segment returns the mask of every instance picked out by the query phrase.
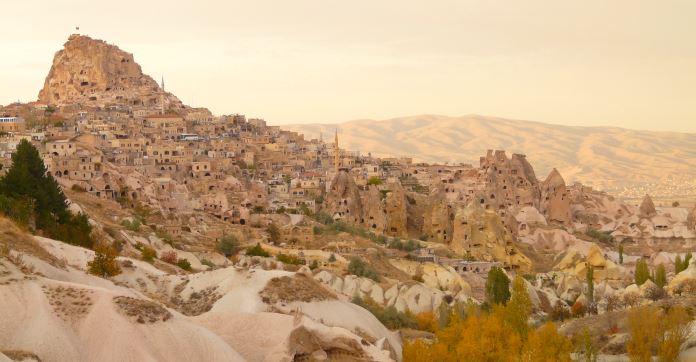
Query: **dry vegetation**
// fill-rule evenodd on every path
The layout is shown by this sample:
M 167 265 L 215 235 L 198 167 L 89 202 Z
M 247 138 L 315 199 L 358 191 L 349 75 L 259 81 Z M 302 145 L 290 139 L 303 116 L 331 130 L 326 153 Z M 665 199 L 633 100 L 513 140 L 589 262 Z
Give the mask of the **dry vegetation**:
M 293 277 L 285 276 L 271 279 L 266 286 L 260 293 L 263 301 L 268 304 L 274 304 L 278 302 L 288 303 L 295 301 L 307 302 L 329 300 L 336 299 L 336 295 L 325 288 L 311 278 L 301 274 L 297 274 Z
M 0 350 L 0 352 L 13 361 L 21 361 L 25 362 L 34 361 L 40 362 L 42 361 L 37 355 L 33 353 L 28 351 L 18 350 Z
M 222 297 L 217 291 L 217 287 L 209 287 L 197 292 L 191 293 L 188 300 L 184 301 L 179 294 L 186 284 L 187 283 L 183 283 L 175 289 L 176 294 L 167 303 L 168 306 L 188 316 L 196 316 L 204 313 L 210 310 L 216 301 Z
M 65 287 L 61 286 L 55 287 L 51 287 L 43 286 L 42 289 L 47 296 L 50 304 L 53 308 L 57 316 L 66 321 L 83 317 L 88 314 L 89 310 L 93 303 L 91 297 L 92 291 L 70 287 Z
M 172 317 L 171 313 L 165 308 L 154 302 L 128 297 L 122 296 L 118 296 L 113 299 L 120 310 L 128 316 L 131 317 L 141 324 L 148 323 L 155 323 L 160 321 L 164 322 Z
M 64 262 L 59 260 L 42 248 L 34 238 L 26 232 L 22 230 L 12 221 L 4 217 L 0 216 L 0 249 L 3 250 L 0 256 L 9 256 L 11 250 L 23 254 L 30 254 L 54 266 L 61 268 L 65 267 Z

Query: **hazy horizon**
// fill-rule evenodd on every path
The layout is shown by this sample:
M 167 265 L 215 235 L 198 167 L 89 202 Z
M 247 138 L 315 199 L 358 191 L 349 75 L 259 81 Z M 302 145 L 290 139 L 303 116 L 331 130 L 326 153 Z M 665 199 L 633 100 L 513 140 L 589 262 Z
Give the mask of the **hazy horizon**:
M 78 25 L 82 34 L 104 40 L 134 54 L 143 71 L 158 80 L 164 75 L 167 88 L 186 104 L 207 107 L 217 114 L 236 112 L 266 119 L 270 124 L 337 123 L 360 119 L 382 120 L 411 115 L 440 114 L 454 117 L 471 114 L 572 126 L 612 126 L 633 129 L 696 133 L 696 50 L 695 2 L 673 0 L 639 6 L 631 1 L 565 3 L 537 1 L 500 5 L 482 1 L 443 1 L 428 4 L 412 1 L 353 2 L 349 3 L 303 0 L 292 2 L 259 1 L 252 3 L 205 1 L 174 6 L 164 1 L 138 2 L 127 0 L 108 6 L 82 0 L 44 2 L 7 0 L 3 1 L 4 31 L 0 36 L 6 56 L 0 58 L 0 84 L 12 86 L 0 87 L 0 104 L 35 101 L 55 54 Z

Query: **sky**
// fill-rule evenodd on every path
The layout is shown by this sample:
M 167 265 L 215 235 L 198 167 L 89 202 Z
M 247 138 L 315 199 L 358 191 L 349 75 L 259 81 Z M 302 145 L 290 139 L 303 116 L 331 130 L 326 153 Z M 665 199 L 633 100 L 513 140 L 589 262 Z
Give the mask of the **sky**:
M 167 90 L 175 93 L 185 104 L 207 107 L 217 114 L 239 113 L 264 118 L 271 124 L 306 123 L 333 123 L 359 119 L 382 119 L 421 114 L 463 115 L 474 114 L 579 126 L 608 126 L 696 133 L 696 0 L 616 0 L 554 1 L 440 0 L 422 1 L 400 0 L 279 0 L 178 2 L 154 0 L 89 1 L 85 0 L 0 0 L 1 17 L 0 44 L 0 104 L 35 100 L 51 65 L 52 57 L 78 25 L 81 33 L 110 42 L 133 54 L 146 73 L 159 80 L 164 75 Z

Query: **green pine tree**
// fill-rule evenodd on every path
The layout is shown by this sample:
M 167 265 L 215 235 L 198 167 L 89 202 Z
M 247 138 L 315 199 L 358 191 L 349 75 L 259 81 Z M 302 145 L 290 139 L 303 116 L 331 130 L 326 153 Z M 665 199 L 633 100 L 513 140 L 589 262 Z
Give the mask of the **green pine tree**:
M 47 171 L 37 149 L 28 141 L 22 140 L 17 147 L 16 151 L 12 157 L 12 165 L 0 182 L 0 194 L 16 200 L 27 198 L 33 200 L 37 228 L 41 229 L 53 226 L 56 223 L 67 223 L 71 217 L 66 205 L 66 199 L 55 180 Z
M 32 221 L 37 229 L 43 230 L 48 237 L 73 244 L 91 248 L 95 244 L 91 234 L 91 226 L 87 217 L 83 214 L 73 215 L 68 210 L 65 197 L 57 182 L 47 171 L 37 149 L 28 141 L 22 139 L 12 157 L 12 165 L 4 177 L 0 178 L 0 211 L 6 214 L 21 223 L 28 224 Z

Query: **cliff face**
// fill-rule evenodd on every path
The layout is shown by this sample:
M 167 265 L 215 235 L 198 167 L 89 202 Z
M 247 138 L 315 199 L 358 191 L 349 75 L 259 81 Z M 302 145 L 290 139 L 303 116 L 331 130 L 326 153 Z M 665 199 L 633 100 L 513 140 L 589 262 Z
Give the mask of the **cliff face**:
M 52 65 L 38 98 L 40 102 L 57 105 L 77 104 L 102 107 L 111 104 L 159 106 L 162 90 L 155 80 L 143 73 L 141 68 L 134 60 L 133 55 L 101 40 L 96 40 L 87 36 L 72 34 L 64 45 L 64 48 L 55 54 Z M 171 93 L 164 93 L 164 107 L 176 109 L 183 108 L 181 101 Z

